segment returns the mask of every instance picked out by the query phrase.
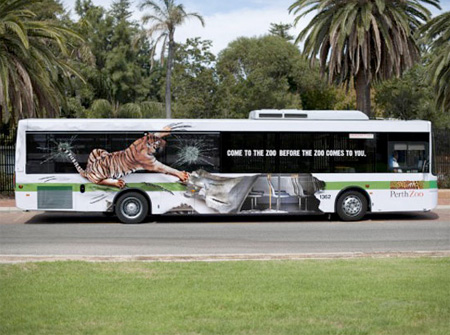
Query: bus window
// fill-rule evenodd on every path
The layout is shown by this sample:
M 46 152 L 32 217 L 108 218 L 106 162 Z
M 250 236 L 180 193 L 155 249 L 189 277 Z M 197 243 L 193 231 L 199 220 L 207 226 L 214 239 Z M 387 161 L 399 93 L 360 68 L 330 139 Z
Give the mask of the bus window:
M 102 149 L 110 152 L 122 150 L 128 147 L 131 143 L 142 135 L 142 133 L 115 133 L 111 134 L 105 133 L 84 133 L 80 132 L 76 133 L 69 132 L 65 133 L 59 132 L 45 132 L 47 133 L 39 132 L 33 133 L 31 132 L 26 134 L 26 142 L 27 153 L 26 160 L 26 172 L 29 174 L 48 174 L 71 173 L 77 173 L 73 164 L 59 148 L 62 146 L 70 150 L 74 155 L 79 164 L 83 167 L 86 165 L 88 157 L 93 149 Z
M 424 172 L 428 172 L 428 165 L 427 163 L 429 159 L 428 150 L 428 144 L 425 142 L 389 142 L 389 172 L 394 172 L 399 173 L 406 172 L 411 173 Z
M 167 165 L 180 170 L 193 171 L 200 169 L 210 172 L 220 172 L 220 133 L 194 133 L 175 133 L 170 136 L 165 137 L 166 145 L 163 152 L 160 157 L 156 158 Z
M 425 169 L 428 169 L 428 164 L 425 163 L 428 159 L 427 150 L 426 151 L 427 145 L 424 143 L 410 143 L 408 146 L 407 159 L 408 159 L 407 163 L 411 168 L 411 172 L 429 172 Z

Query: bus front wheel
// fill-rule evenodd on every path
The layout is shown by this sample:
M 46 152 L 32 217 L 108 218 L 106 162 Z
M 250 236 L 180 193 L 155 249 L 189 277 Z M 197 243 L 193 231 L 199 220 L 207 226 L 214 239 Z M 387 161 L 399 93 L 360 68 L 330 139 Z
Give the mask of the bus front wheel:
M 365 196 L 361 193 L 357 191 L 347 191 L 340 196 L 337 202 L 337 213 L 340 218 L 344 221 L 354 221 L 361 220 L 365 215 L 367 211 L 367 200 Z
M 141 223 L 147 216 L 149 207 L 147 200 L 143 195 L 136 192 L 131 192 L 121 195 L 116 203 L 115 210 L 117 216 L 122 223 L 131 224 Z

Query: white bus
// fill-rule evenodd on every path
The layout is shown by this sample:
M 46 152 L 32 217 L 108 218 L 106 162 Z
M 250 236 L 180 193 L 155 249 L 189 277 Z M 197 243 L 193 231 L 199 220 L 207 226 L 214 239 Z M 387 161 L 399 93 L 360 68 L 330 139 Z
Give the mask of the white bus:
M 109 119 L 29 119 L 20 121 L 18 128 L 15 171 L 16 175 L 16 204 L 24 210 L 96 212 L 114 213 L 122 223 L 140 223 L 151 215 L 176 214 L 292 214 L 337 213 L 342 220 L 360 220 L 368 212 L 431 211 L 437 204 L 437 178 L 431 173 L 432 159 L 431 123 L 427 121 L 371 120 L 359 111 L 327 111 L 261 110 L 251 112 L 249 119 L 219 120 Z

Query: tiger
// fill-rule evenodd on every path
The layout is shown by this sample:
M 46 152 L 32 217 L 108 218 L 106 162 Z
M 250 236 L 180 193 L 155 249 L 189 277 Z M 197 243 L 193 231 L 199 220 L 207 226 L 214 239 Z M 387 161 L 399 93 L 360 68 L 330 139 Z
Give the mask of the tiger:
M 164 132 L 154 133 L 147 133 L 142 137 L 133 142 L 129 147 L 123 150 L 110 153 L 102 149 L 93 149 L 89 155 L 85 170 L 80 165 L 70 150 L 66 148 L 61 149 L 68 157 L 74 165 L 79 174 L 84 178 L 95 184 L 116 187 L 122 189 L 126 186 L 125 181 L 121 178 L 134 172 L 142 170 L 167 174 L 175 176 L 182 182 L 186 182 L 190 175 L 185 171 L 180 171 L 163 164 L 156 159 L 154 155 L 157 150 L 165 147 L 166 143 L 162 138 L 168 135 L 175 127 L 170 125 L 163 128 Z

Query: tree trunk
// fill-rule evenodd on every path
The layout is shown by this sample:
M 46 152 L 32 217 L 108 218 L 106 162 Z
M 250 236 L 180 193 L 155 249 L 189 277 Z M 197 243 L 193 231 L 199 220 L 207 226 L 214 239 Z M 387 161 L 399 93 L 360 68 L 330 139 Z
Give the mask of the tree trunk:
M 173 62 L 173 56 L 175 43 L 174 42 L 174 37 L 173 33 L 169 33 L 168 59 L 167 62 L 166 83 L 165 100 L 166 118 L 169 119 L 172 117 L 171 112 L 171 77 Z
M 355 85 L 357 105 L 357 110 L 361 111 L 370 117 L 371 115 L 371 106 L 370 91 L 371 87 L 370 82 L 367 74 L 364 70 L 360 70 L 355 77 Z

